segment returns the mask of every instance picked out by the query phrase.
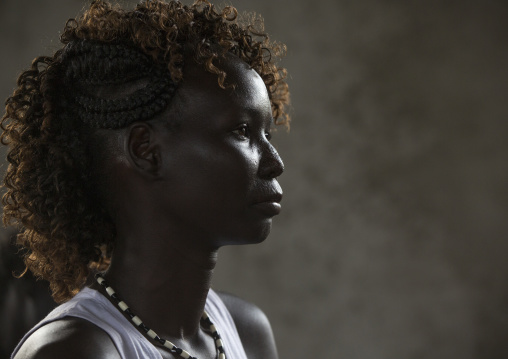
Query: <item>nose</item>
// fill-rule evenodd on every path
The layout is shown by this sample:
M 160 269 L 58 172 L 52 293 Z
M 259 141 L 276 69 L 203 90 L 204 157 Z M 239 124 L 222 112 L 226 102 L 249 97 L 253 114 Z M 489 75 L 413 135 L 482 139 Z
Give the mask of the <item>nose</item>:
M 278 177 L 283 173 L 284 169 L 284 165 L 281 158 L 276 150 L 270 142 L 265 142 L 265 145 L 262 150 L 261 157 L 259 165 L 258 173 L 261 178 L 268 179 L 272 179 Z

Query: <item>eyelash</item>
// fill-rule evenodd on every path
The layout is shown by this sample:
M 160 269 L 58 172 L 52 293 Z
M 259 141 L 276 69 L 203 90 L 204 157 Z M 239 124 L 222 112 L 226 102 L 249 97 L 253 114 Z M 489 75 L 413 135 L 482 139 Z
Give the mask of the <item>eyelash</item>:
M 239 137 L 245 138 L 249 138 L 250 136 L 250 129 L 248 125 L 247 124 L 243 124 L 234 131 Z M 270 141 L 272 137 L 272 134 L 268 131 L 269 132 L 265 132 L 265 138 L 268 140 L 266 141 Z
M 250 131 L 248 125 L 244 124 L 243 124 L 234 131 L 237 134 L 241 137 L 248 138 L 250 135 Z

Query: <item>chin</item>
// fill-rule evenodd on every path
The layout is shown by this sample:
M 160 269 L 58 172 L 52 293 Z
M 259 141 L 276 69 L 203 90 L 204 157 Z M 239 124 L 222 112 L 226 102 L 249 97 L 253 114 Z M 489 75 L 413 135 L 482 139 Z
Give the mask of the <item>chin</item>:
M 236 245 L 257 244 L 262 242 L 266 240 L 270 233 L 272 221 L 271 218 L 265 220 L 254 228 L 252 228 L 248 231 L 245 231 L 246 233 L 239 234 L 225 237 L 219 242 L 221 242 L 219 246 L 232 245 Z

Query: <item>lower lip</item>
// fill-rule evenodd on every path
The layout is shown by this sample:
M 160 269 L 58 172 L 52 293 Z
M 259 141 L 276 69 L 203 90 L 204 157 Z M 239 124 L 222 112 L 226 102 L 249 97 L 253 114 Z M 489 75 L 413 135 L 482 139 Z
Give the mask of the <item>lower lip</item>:
M 267 216 L 272 217 L 279 214 L 281 210 L 281 206 L 279 203 L 275 202 L 262 202 L 254 204 L 254 206 L 258 211 Z

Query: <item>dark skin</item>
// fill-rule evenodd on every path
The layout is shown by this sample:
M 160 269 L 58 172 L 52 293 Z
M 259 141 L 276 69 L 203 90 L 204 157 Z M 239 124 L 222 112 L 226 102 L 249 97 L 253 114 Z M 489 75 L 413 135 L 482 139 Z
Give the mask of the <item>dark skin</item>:
M 99 185 L 105 189 L 104 202 L 113 217 L 117 230 L 117 241 L 110 268 L 105 276 L 106 280 L 145 323 L 162 337 L 171 341 L 200 359 L 217 358 L 213 339 L 200 328 L 200 320 L 210 286 L 219 248 L 224 245 L 257 243 L 263 241 L 269 233 L 273 216 L 280 211 L 281 189 L 276 179 L 283 171 L 282 161 L 269 141 L 272 119 L 270 103 L 265 85 L 257 73 L 237 58 L 230 56 L 222 64 L 228 75 L 227 83 L 236 85 L 225 90 L 219 87 L 216 76 L 208 73 L 192 61 L 187 61 L 184 70 L 184 80 L 169 108 L 158 118 L 147 122 L 135 123 L 122 130 L 101 130 L 97 135 L 101 160 L 97 162 L 97 170 L 107 174 Z M 68 318 L 43 326 L 26 341 L 16 358 L 119 358 L 118 352 L 107 334 L 93 324 L 77 318 Z M 249 359 L 274 359 L 278 357 L 270 325 L 265 315 L 257 307 L 234 296 L 222 293 L 221 297 L 232 315 Z M 163 358 L 175 358 L 165 347 L 157 347 Z M 169 129 L 167 120 L 175 117 L 179 119 L 177 129 Z M 104 293 L 99 285 L 91 285 L 96 289 Z

